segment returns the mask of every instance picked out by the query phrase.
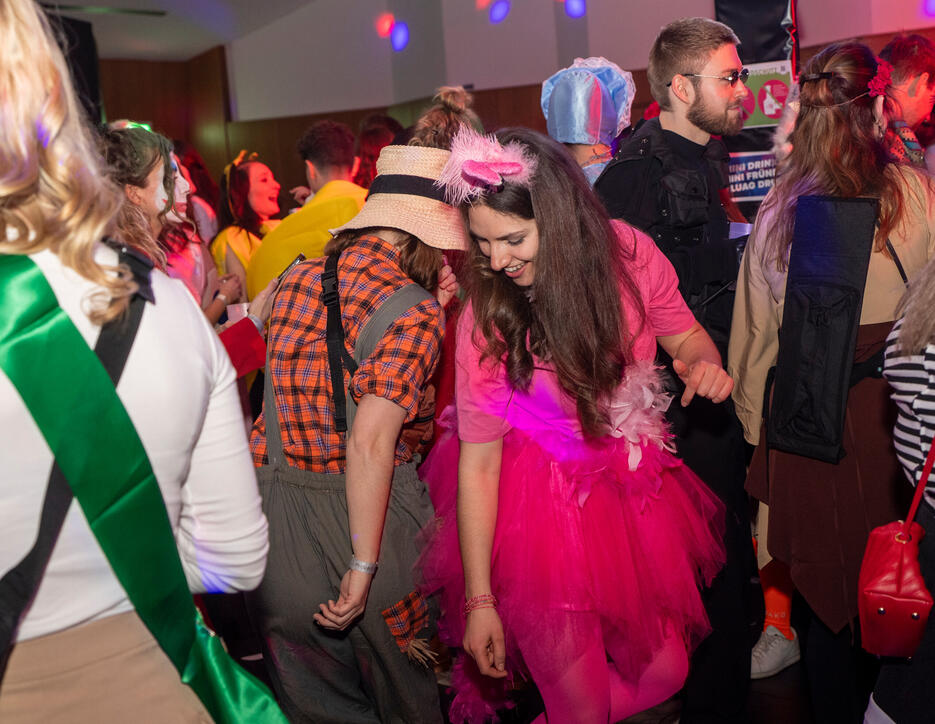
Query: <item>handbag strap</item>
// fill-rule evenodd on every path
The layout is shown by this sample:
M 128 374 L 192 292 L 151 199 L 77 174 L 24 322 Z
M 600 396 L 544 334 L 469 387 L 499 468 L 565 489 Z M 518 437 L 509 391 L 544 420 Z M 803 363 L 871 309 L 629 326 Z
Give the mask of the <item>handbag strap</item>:
M 909 283 L 907 275 L 899 257 L 889 238 L 886 239 L 886 247 L 898 271 L 903 282 L 904 286 L 908 287 Z
M 917 484 L 911 507 L 903 524 L 903 528 L 902 532 L 905 536 L 909 536 L 909 530 L 922 500 L 925 489 L 935 461 L 935 439 L 934 437 L 924 464 L 921 476 Z

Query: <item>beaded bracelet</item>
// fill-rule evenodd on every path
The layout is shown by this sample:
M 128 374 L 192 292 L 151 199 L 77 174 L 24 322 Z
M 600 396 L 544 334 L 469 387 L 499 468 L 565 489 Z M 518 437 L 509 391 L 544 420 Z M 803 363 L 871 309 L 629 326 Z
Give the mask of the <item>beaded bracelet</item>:
M 465 616 L 467 616 L 471 611 L 482 608 L 496 608 L 498 602 L 496 597 L 492 594 L 480 594 L 482 595 L 475 596 L 467 600 L 464 607 Z

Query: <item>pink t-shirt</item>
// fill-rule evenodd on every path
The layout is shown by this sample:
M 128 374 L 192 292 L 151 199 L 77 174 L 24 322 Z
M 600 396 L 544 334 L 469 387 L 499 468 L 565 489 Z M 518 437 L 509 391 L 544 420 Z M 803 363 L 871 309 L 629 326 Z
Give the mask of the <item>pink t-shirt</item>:
M 544 430 L 560 431 L 578 437 L 582 435 L 574 400 L 561 389 L 556 375 L 548 364 L 537 359 L 529 391 L 516 390 L 509 381 L 504 364 L 481 359 L 483 336 L 478 331 L 476 344 L 472 337 L 474 321 L 472 306 L 468 303 L 459 321 L 456 346 L 456 402 L 459 438 L 466 442 L 483 443 L 502 438 L 513 426 L 527 431 Z M 645 309 L 645 323 L 640 327 L 639 315 L 628 295 L 620 294 L 628 331 L 634 334 L 633 355 L 635 360 L 652 360 L 656 353 L 656 337 L 683 333 L 693 326 L 695 319 L 678 291 L 678 280 L 672 265 L 648 236 L 619 221 L 613 221 L 613 226 L 628 262 L 628 270 L 638 289 Z

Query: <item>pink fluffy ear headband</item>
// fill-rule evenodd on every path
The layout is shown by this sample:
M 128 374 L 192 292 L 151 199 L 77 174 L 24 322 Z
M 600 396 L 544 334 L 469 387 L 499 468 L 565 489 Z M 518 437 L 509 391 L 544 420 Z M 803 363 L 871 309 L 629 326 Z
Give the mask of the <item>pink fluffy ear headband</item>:
M 436 183 L 437 187 L 444 188 L 447 202 L 454 207 L 486 193 L 500 191 L 506 182 L 528 187 L 536 170 L 536 159 L 523 145 L 514 141 L 502 146 L 493 135 L 483 136 L 465 125 L 455 136 L 451 145 L 451 155 Z

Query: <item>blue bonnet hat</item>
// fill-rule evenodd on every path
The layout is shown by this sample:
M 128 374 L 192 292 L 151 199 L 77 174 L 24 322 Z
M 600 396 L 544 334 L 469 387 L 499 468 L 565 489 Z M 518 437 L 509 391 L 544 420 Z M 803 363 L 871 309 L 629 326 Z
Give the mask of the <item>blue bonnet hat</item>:
M 558 71 L 543 83 L 541 101 L 542 110 L 547 122 L 548 135 L 561 143 L 589 144 L 600 143 L 609 145 L 618 134 L 630 124 L 630 111 L 635 93 L 635 85 L 632 74 L 602 57 L 579 58 L 568 68 Z

